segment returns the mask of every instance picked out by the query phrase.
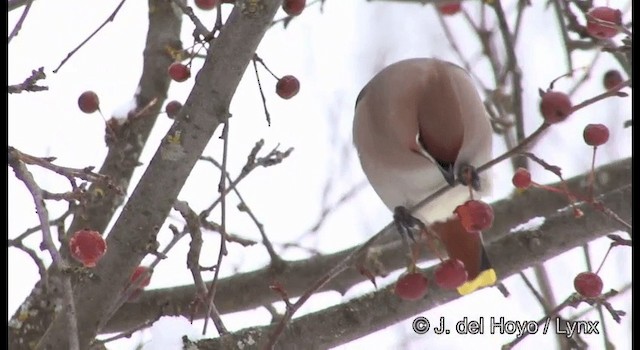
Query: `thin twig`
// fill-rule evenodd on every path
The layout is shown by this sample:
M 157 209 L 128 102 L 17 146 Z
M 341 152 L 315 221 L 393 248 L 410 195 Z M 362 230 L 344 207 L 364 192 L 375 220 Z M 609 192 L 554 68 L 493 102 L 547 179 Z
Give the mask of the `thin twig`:
M 48 283 L 47 270 L 44 264 L 37 254 L 34 250 L 24 245 L 21 240 L 9 240 L 7 245 L 12 246 L 23 251 L 28 255 L 29 255 L 36 265 L 38 269 L 41 278 L 40 279 L 44 285 L 44 289 L 48 289 Z
M 197 41 L 202 40 L 206 42 L 211 41 L 214 37 L 214 33 L 209 31 L 195 14 L 190 6 L 187 6 L 185 1 L 180 0 L 173 0 L 172 2 L 181 9 L 183 13 L 189 17 L 194 24 L 196 28 L 194 35 L 194 39 Z M 202 39 L 198 38 L 202 35 Z M 220 12 L 219 7 L 217 12 Z
M 122 332 L 111 337 L 100 340 L 95 341 L 95 344 L 105 344 L 109 342 L 124 338 L 128 338 L 132 336 L 136 332 L 142 330 L 151 326 L 163 316 L 165 312 L 161 310 L 155 318 L 146 321 L 134 327 L 129 330 Z
M 322 226 L 328 217 L 339 208 L 346 202 L 359 192 L 364 189 L 368 187 L 368 181 L 364 180 L 353 186 L 349 190 L 344 193 L 335 201 L 331 203 L 324 205 L 316 222 L 304 233 L 295 241 L 299 241 L 303 239 L 307 236 L 318 231 Z
M 81 48 L 94 36 L 104 27 L 110 22 L 112 22 L 119 11 L 126 1 L 127 0 L 121 0 L 121 1 L 116 8 L 108 18 L 91 34 L 82 42 L 74 49 L 70 52 L 67 55 L 61 62 L 57 68 L 53 70 L 53 73 L 57 73 L 62 66 Z
M 76 314 L 71 283 L 69 275 L 64 273 L 67 266 L 55 245 L 50 230 L 49 215 L 42 195 L 42 191 L 35 181 L 31 173 L 27 168 L 24 162 L 20 159 L 16 153 L 9 151 L 9 164 L 13 169 L 16 177 L 22 181 L 32 195 L 40 222 L 42 229 L 43 246 L 49 253 L 52 259 L 54 266 L 61 272 L 62 288 L 61 292 L 66 311 L 65 315 L 69 324 L 69 346 L 71 350 L 79 350 L 79 344 Z
M 8 93 L 20 93 L 24 91 L 33 92 L 44 91 L 48 90 L 48 86 L 41 86 L 37 85 L 37 81 L 41 80 L 46 78 L 46 74 L 44 73 L 44 69 L 45 68 L 41 67 L 37 70 L 32 70 L 31 76 L 25 79 L 22 83 L 8 86 Z
M 69 209 L 59 217 L 53 220 L 50 220 L 49 223 L 52 226 L 56 226 L 64 222 L 75 210 L 76 204 L 69 202 Z M 43 226 L 39 225 L 30 228 L 26 230 L 15 238 L 11 240 L 15 242 L 20 242 L 28 237 L 32 234 L 41 230 Z
M 246 162 L 237 178 L 229 184 L 216 200 L 207 208 L 200 213 L 201 220 L 208 217 L 213 209 L 221 202 L 222 196 L 227 194 L 236 187 L 239 182 L 240 182 L 254 170 L 258 167 L 267 167 L 279 164 L 290 155 L 294 148 L 290 148 L 283 152 L 279 151 L 277 146 L 273 149 L 264 157 L 257 158 L 257 154 L 264 145 L 264 140 L 257 141 L 254 147 L 251 151 Z
M 564 12 L 562 8 L 563 5 L 560 0 L 552 0 L 553 5 L 556 16 L 561 34 L 567 62 L 567 67 L 569 71 L 574 71 L 571 53 L 572 50 L 569 44 L 570 40 L 565 22 L 565 19 L 563 15 Z M 568 6 L 568 3 L 565 2 L 565 5 Z
M 221 202 L 221 233 L 220 246 L 216 266 L 214 273 L 214 277 L 210 285 L 206 301 L 206 305 L 207 309 L 206 314 L 209 314 L 212 308 L 214 302 L 218 278 L 223 258 L 227 254 L 226 243 L 226 185 L 227 159 L 228 149 L 229 121 L 227 120 L 224 124 L 222 135 L 223 141 L 222 169 L 218 190 L 220 194 Z M 228 333 L 224 327 L 220 328 L 217 323 L 214 322 L 220 334 L 221 335 Z M 203 334 L 206 332 L 208 318 L 204 321 Z
M 123 191 L 113 184 L 108 176 L 93 172 L 94 167 L 88 167 L 81 169 L 70 168 L 56 165 L 51 162 L 56 158 L 42 158 L 29 155 L 9 146 L 8 149 L 9 157 L 18 159 L 26 164 L 37 165 L 59 174 L 68 178 L 74 188 L 75 178 L 77 178 L 91 182 L 96 182 L 106 186 L 107 188 L 114 189 L 120 193 Z
M 270 257 L 272 265 L 281 263 L 283 261 L 276 252 L 273 246 L 264 229 L 264 225 L 259 221 L 244 199 L 237 188 L 238 187 L 234 187 L 233 190 L 240 202 L 238 206 L 239 210 L 247 213 L 258 229 L 262 237 L 262 242 L 266 249 Z M 222 165 L 218 163 L 215 159 L 210 157 L 202 156 L 199 159 L 204 160 L 209 162 L 222 171 Z M 228 181 L 232 183 L 232 179 L 228 171 L 225 175 Z
M 265 63 L 262 58 L 257 55 L 257 53 L 255 53 L 253 57 L 253 61 L 256 62 L 260 63 L 277 81 L 280 78 L 275 74 L 273 73 Z
M 559 312 L 568 306 L 577 307 L 582 302 L 601 304 L 610 310 L 612 317 L 619 319 L 620 317 L 618 311 L 613 309 L 606 300 L 618 294 L 614 289 L 597 298 L 587 299 L 589 298 L 584 298 L 575 293 L 571 295 L 564 301 L 539 320 L 537 321 L 537 325 L 540 326 L 544 323 L 545 334 L 549 325 L 551 317 L 558 315 Z M 522 335 L 518 336 L 512 341 L 502 346 L 502 350 L 507 350 L 511 349 L 530 334 L 526 328 Z
M 448 24 L 445 20 L 443 15 L 438 11 L 436 11 L 439 22 L 447 39 L 448 42 L 460 61 L 467 72 L 474 77 L 474 79 L 483 90 L 489 90 L 482 81 L 475 73 L 467 59 L 465 58 L 457 44 L 457 43 L 450 29 Z
M 201 274 L 202 269 L 199 263 L 203 241 L 202 236 L 200 220 L 198 216 L 189 206 L 187 202 L 181 201 L 176 201 L 173 208 L 179 211 L 187 223 L 187 227 L 191 237 L 190 247 L 187 256 L 187 267 L 191 272 L 196 288 L 199 300 L 204 304 L 207 300 L 208 290 Z M 211 311 L 206 313 L 213 321 L 221 335 L 228 333 L 226 328 L 215 305 L 211 305 L 206 309 Z M 204 335 L 207 327 L 203 327 L 203 335 Z
M 139 278 L 133 283 L 129 283 L 123 292 L 119 296 L 118 298 L 105 314 L 98 328 L 98 331 L 103 328 L 124 303 L 126 303 L 141 285 L 145 278 Z M 187 234 L 187 229 L 180 231 L 174 226 L 170 224 L 169 228 L 173 233 L 172 239 L 163 250 L 162 252 L 148 252 L 156 256 L 155 260 L 149 265 L 149 271 L 153 271 L 162 259 L 166 258 L 168 253 L 178 242 L 182 238 Z
M 18 33 L 22 27 L 23 24 L 34 0 L 26 0 L 26 5 L 21 15 L 13 29 L 8 38 L 8 43 L 10 43 L 13 38 L 13 37 L 17 36 Z
M 269 127 L 271 122 L 271 121 L 269 112 L 266 103 L 266 99 L 262 88 L 258 70 L 255 57 L 257 57 L 256 55 L 252 60 L 253 65 L 256 77 L 257 83 L 262 100 L 265 114 L 268 125 Z
M 596 52 L 591 62 L 586 68 L 584 73 L 581 77 L 576 83 L 567 93 L 568 97 L 572 97 L 575 93 L 584 83 L 588 81 L 595 66 L 595 64 L 601 55 L 602 51 L 596 51 Z
M 515 43 L 511 31 L 510 31 L 502 5 L 501 0 L 495 0 L 491 3 L 496 13 L 499 28 L 502 35 L 507 55 L 507 62 L 505 72 L 511 72 L 512 96 L 516 130 L 516 136 L 517 142 L 521 142 L 525 138 L 524 119 L 522 105 L 522 90 L 521 73 L 517 57 L 515 53 Z

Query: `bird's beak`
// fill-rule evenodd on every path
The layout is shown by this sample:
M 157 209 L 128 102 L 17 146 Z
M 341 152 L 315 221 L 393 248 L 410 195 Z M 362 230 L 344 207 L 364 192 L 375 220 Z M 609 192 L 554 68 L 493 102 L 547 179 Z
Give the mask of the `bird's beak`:
M 454 186 L 455 184 L 455 177 L 453 164 L 443 164 L 437 161 L 435 161 L 436 164 L 441 173 L 446 181 L 450 186 Z

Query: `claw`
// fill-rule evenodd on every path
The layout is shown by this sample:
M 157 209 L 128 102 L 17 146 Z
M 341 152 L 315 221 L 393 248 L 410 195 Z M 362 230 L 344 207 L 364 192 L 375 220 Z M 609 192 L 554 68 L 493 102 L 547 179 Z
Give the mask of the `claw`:
M 417 242 L 416 241 L 413 231 L 417 231 L 421 232 L 426 229 L 425 224 L 420 220 L 411 215 L 410 211 L 406 207 L 402 206 L 397 206 L 394 210 L 394 222 L 398 231 L 402 237 L 405 242 L 408 236 L 413 242 Z

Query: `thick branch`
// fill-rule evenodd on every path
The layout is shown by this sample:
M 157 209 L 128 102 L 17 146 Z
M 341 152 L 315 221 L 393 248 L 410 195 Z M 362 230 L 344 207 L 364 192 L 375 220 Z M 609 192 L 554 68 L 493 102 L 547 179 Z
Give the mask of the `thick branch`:
M 122 132 L 110 147 L 99 173 L 106 176 L 122 189 L 126 189 L 135 169 L 139 164 L 138 160 L 168 91 L 170 79 L 166 73 L 168 67 L 174 60 L 167 52 L 166 47 L 180 45 L 181 14 L 173 9 L 170 2 L 163 0 L 149 0 L 149 7 L 155 10 L 149 12 L 149 24 L 144 54 L 143 69 L 139 85 L 139 92 L 136 97 L 136 105 L 145 106 L 155 98 L 158 102 L 148 109 L 145 116 L 128 123 L 126 132 Z M 38 317 L 31 317 L 19 323 L 21 327 L 9 327 L 10 349 L 23 349 L 30 344 L 34 344 L 41 338 L 54 316 L 55 303 L 45 302 L 50 299 L 49 294 L 44 292 L 37 285 L 13 317 L 13 321 L 19 318 L 21 308 L 27 308 Z M 76 211 L 68 232 L 72 233 L 86 227 L 103 233 L 115 211 L 122 203 L 122 195 L 110 189 L 103 183 L 92 183 L 88 190 L 91 195 Z M 67 246 L 63 245 L 61 253 L 65 256 Z
M 75 295 L 77 303 L 80 345 L 83 350 L 98 333 L 97 326 L 126 283 L 129 275 L 122 271 L 133 271 L 147 253 L 149 243 L 155 241 L 155 236 L 162 226 L 178 194 L 219 124 L 228 118 L 228 107 L 243 74 L 258 45 L 281 3 L 281 0 L 264 0 L 244 3 L 234 7 L 221 34 L 210 47 L 202 69 L 198 72 L 193 90 L 176 120 L 164 139 L 107 238 L 109 250 L 95 270 L 96 278 L 89 281 L 83 281 L 78 284 Z M 67 339 L 63 335 L 67 326 L 61 317 L 57 316 L 36 349 L 68 349 Z
M 278 280 L 286 289 L 289 296 L 293 298 L 298 297 L 317 278 L 352 252 L 356 248 L 351 248 L 339 252 L 288 263 L 286 269 L 275 271 L 268 267 L 260 270 L 224 278 L 219 281 L 216 304 L 222 314 L 257 308 L 280 300 L 280 296 L 270 290 L 269 286 L 273 280 Z M 164 309 L 165 315 L 203 318 L 204 310 L 192 315 L 188 306 L 196 292 L 192 285 L 146 291 L 136 304 L 125 304 L 106 327 L 105 332 L 123 331 L 157 316 L 157 310 Z M 534 217 L 551 215 L 567 204 L 566 198 L 557 194 L 533 189 L 524 193 L 492 204 L 495 212 L 495 220 L 492 229 L 484 233 L 485 241 L 490 242 L 506 235 L 510 229 Z M 600 167 L 597 173 L 608 182 L 599 183 L 595 193 L 604 193 L 631 184 L 631 158 Z M 379 259 L 388 271 L 405 266 L 404 249 L 397 240 L 396 243 L 378 246 Z M 367 279 L 354 269 L 349 269 L 320 289 L 323 291 L 333 290 L 343 293 L 356 284 Z M 584 190 L 587 183 L 587 175 L 581 175 L 567 180 L 568 187 L 574 190 Z M 388 240 L 399 237 L 390 224 L 386 229 Z M 426 259 L 433 258 L 429 251 L 425 251 L 423 255 Z
M 430 289 L 425 298 L 414 302 L 403 301 L 393 294 L 393 284 L 384 288 L 345 303 L 318 312 L 303 316 L 293 321 L 281 336 L 277 349 L 297 349 L 328 348 L 343 344 L 394 324 L 432 308 L 461 298 L 458 293 L 437 288 Z M 506 236 L 488 246 L 487 250 L 498 276 L 502 280 L 522 270 L 547 260 L 617 229 L 616 223 L 607 219 L 602 213 L 594 210 L 589 205 L 582 205 L 585 216 L 576 220 L 571 210 L 562 211 L 548 217 L 540 227 Z M 257 349 L 266 339 L 273 326 L 246 329 L 222 338 L 198 341 L 196 348 L 201 350 L 226 349 L 232 345 L 246 349 Z M 624 218 L 631 220 L 631 185 L 618 190 L 613 191 L 600 198 L 605 204 Z M 432 276 L 434 268 L 427 269 L 427 274 Z M 405 322 L 410 328 L 410 321 Z

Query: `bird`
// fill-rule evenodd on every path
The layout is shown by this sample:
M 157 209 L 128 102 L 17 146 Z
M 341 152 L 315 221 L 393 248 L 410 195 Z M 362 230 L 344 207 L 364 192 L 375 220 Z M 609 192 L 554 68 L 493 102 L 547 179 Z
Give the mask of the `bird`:
M 363 172 L 379 197 L 391 211 L 404 213 L 444 186 L 452 186 L 447 192 L 411 212 L 411 218 L 418 219 L 437 234 L 449 257 L 460 260 L 467 270 L 468 280 L 456 290 L 463 295 L 496 283 L 496 274 L 490 263 L 480 235 L 467 232 L 453 212 L 457 206 L 470 199 L 470 190 L 476 198 L 490 193 L 492 185 L 488 172 L 476 173 L 472 186 L 455 186 L 463 169 L 478 167 L 492 159 L 492 127 L 482 100 L 468 72 L 454 63 L 434 58 L 411 58 L 392 63 L 376 74 L 362 89 L 357 97 L 353 125 L 353 140 Z

